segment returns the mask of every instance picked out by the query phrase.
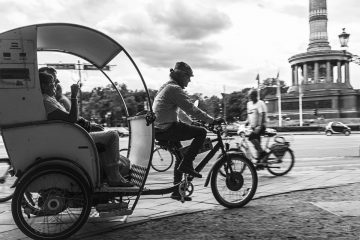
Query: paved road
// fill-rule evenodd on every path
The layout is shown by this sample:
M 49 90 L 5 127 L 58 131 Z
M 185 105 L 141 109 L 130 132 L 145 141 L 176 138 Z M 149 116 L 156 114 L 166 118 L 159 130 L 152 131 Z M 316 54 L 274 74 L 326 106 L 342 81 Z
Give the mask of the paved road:
M 293 147 L 296 153 L 297 160 L 296 165 L 292 172 L 288 175 L 283 177 L 274 177 L 265 171 L 258 172 L 259 176 L 259 185 L 255 198 L 260 199 L 266 196 L 288 192 L 307 189 L 327 187 L 337 185 L 360 182 L 360 168 L 358 155 L 356 155 L 358 147 L 353 142 L 358 140 L 355 134 L 349 137 L 337 136 L 327 137 L 323 135 L 309 136 L 304 136 L 294 135 L 291 141 Z M 104 219 L 90 218 L 89 223 L 88 222 L 74 238 L 82 239 L 106 231 L 110 231 L 121 228 L 125 226 L 154 219 L 186 213 L 208 210 L 224 210 L 214 199 L 209 188 L 203 188 L 204 179 L 194 180 L 195 190 L 194 198 L 192 202 L 183 204 L 172 200 L 166 196 L 143 196 L 140 201 L 133 215 L 130 216 L 124 225 L 124 218 L 108 219 Z M 0 219 L 0 239 L 26 239 L 22 233 L 15 226 L 11 216 L 10 207 L 10 203 L 1 204 Z M 172 175 L 170 171 L 163 174 L 151 172 L 149 178 L 149 182 L 156 181 L 171 182 Z M 313 154 L 317 152 L 315 145 L 322 146 L 336 147 L 339 144 L 344 144 L 347 150 L 338 149 L 337 151 L 323 151 L 319 152 L 320 157 Z M 352 144 L 356 150 L 347 147 Z M 336 154 L 345 154 L 345 157 L 341 157 Z M 127 139 L 122 139 L 123 144 Z M 94 237 L 93 239 L 102 239 Z

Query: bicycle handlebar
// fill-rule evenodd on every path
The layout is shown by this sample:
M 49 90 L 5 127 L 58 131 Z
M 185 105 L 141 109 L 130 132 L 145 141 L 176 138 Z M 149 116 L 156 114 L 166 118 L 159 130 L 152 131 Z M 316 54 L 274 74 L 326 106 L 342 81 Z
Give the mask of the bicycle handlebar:
M 192 125 L 199 126 L 206 128 L 207 130 L 216 134 L 218 133 L 222 133 L 223 132 L 223 128 L 221 124 L 209 124 L 202 121 L 194 121 L 192 124 Z

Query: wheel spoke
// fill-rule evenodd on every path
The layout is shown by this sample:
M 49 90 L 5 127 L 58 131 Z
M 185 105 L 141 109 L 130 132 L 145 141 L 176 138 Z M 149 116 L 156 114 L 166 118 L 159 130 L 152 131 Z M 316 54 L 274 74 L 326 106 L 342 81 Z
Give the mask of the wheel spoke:
M 154 153 L 153 151 L 153 156 L 151 165 L 154 170 L 159 172 L 163 172 L 168 170 L 172 165 L 174 160 L 174 157 L 172 153 L 167 150 L 160 148 L 155 148 Z
M 290 149 L 285 149 L 287 150 L 283 153 L 277 153 L 271 152 L 269 158 L 271 160 L 269 160 L 267 168 L 270 173 L 277 176 L 281 176 L 286 174 L 293 168 L 295 159 L 293 153 Z
M 230 208 L 235 207 L 239 207 L 243 206 L 251 200 L 256 191 L 257 185 L 257 176 L 256 171 L 252 163 L 247 159 L 240 156 L 236 156 L 231 158 L 231 162 L 229 165 L 226 160 L 223 160 L 216 165 L 212 174 L 211 185 L 214 196 L 220 204 Z
M 10 163 L 8 162 L 0 162 L 0 202 L 4 202 L 10 200 L 12 196 L 15 189 L 16 188 L 10 188 L 14 183 L 16 179 L 16 177 L 15 176 L 11 176 L 9 172 L 11 168 Z
M 14 219 L 20 230 L 24 232 L 27 236 L 37 239 L 53 239 L 66 236 L 70 236 L 84 224 L 89 214 L 91 207 L 88 200 L 89 196 L 86 191 L 87 187 L 83 185 L 86 181 L 76 175 L 71 173 L 71 170 L 63 171 L 52 169 L 38 172 L 33 174 L 36 176 L 29 175 L 28 179 L 23 180 L 16 189 L 12 206 Z M 30 213 L 30 218 L 27 217 Z

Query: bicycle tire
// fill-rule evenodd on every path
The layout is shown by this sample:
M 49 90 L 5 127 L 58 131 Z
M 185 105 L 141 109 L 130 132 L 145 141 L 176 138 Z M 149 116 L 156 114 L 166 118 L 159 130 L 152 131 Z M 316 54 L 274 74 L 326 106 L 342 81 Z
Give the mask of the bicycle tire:
M 258 179 L 256 170 L 252 162 L 246 158 L 240 155 L 234 156 L 229 156 L 231 162 L 229 166 L 226 158 L 219 160 L 215 165 L 212 172 L 211 179 L 211 186 L 212 192 L 216 200 L 223 206 L 229 208 L 237 208 L 245 206 L 253 197 L 255 195 L 258 183 Z M 227 169 L 228 167 L 232 167 L 233 173 L 230 173 Z M 227 197 L 232 197 L 235 196 L 235 199 L 227 199 Z M 224 194 L 219 192 L 223 190 L 227 191 Z M 224 176 L 225 171 L 226 175 Z M 234 195 L 239 194 L 236 196 Z
M 160 172 L 164 172 L 171 168 L 171 167 L 173 164 L 174 160 L 174 156 L 170 151 L 157 147 L 156 147 L 153 152 L 153 157 L 151 162 L 151 166 L 155 171 Z
M 282 176 L 286 174 L 291 171 L 291 170 L 294 166 L 295 162 L 295 159 L 293 151 L 289 148 L 288 147 L 285 151 L 283 156 L 276 156 L 273 151 L 270 151 L 266 169 L 272 174 L 276 176 Z M 275 169 L 280 169 L 278 170 Z
M 50 167 L 46 166 L 35 170 L 24 178 L 18 185 L 15 191 L 11 207 L 13 218 L 16 224 L 21 231 L 30 238 L 47 240 L 56 239 L 64 239 L 70 237 L 82 227 L 86 222 L 89 216 L 91 210 L 92 198 L 89 185 L 85 179 L 78 173 L 69 168 L 61 166 Z M 31 191 L 39 197 L 32 198 L 36 202 L 33 207 L 28 209 L 28 205 L 23 197 Z M 62 182 L 70 181 L 69 185 L 63 184 L 63 186 L 74 189 L 74 193 L 69 192 L 62 189 L 53 181 L 54 177 L 62 179 Z M 58 219 L 57 224 L 53 225 L 52 219 Z M 36 218 L 41 219 L 41 221 L 36 221 Z M 65 228 L 57 225 L 65 225 Z M 46 179 L 51 181 L 42 181 Z M 43 197 L 42 194 L 48 194 Z M 81 210 L 75 210 L 81 207 Z M 43 227 L 44 224 L 48 227 Z
M 0 162 L 0 203 L 2 203 L 12 199 L 14 192 L 15 188 L 10 188 L 14 183 L 16 179 L 16 177 L 11 175 L 9 171 L 11 170 L 11 166 L 9 161 L 4 161 Z

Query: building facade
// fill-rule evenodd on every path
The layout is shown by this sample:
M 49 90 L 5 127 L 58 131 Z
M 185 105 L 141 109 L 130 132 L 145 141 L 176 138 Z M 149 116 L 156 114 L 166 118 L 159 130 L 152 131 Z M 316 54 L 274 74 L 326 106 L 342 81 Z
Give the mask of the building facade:
M 289 58 L 289 62 L 291 66 L 292 78 L 292 84 L 287 94 L 282 94 L 281 101 L 282 113 L 295 118 L 299 118 L 299 94 L 302 94 L 302 106 L 303 118 L 313 118 L 314 109 L 317 109 L 318 114 L 326 118 L 337 118 L 360 117 L 360 92 L 351 86 L 350 77 L 350 62 L 352 58 L 352 54 L 344 50 L 331 50 L 328 40 L 327 27 L 327 7 L 326 0 L 309 0 L 309 23 L 310 31 L 309 44 L 306 52 L 294 55 Z M 269 96 L 265 99 L 268 103 L 269 116 L 278 114 L 278 98 L 275 96 Z

